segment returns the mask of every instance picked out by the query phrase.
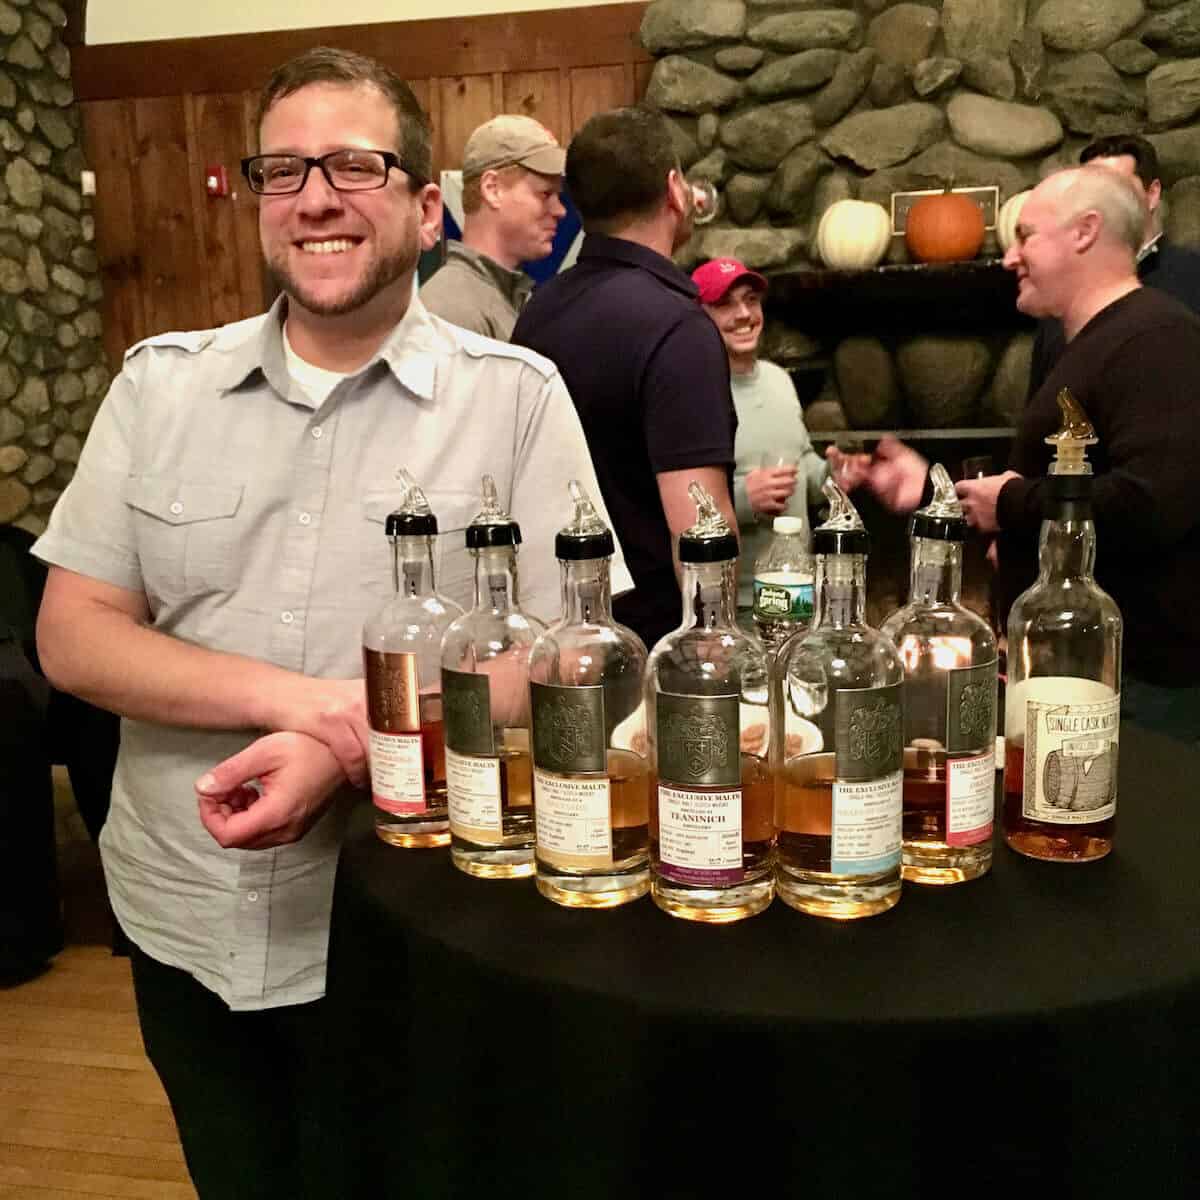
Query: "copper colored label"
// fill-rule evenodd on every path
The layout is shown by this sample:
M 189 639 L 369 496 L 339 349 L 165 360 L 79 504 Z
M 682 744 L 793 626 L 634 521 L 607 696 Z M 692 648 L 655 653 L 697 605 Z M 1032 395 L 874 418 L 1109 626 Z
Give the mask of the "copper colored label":
M 419 693 L 415 654 L 404 652 L 386 652 L 364 649 L 368 720 L 372 729 L 389 733 L 417 732 L 420 728 Z

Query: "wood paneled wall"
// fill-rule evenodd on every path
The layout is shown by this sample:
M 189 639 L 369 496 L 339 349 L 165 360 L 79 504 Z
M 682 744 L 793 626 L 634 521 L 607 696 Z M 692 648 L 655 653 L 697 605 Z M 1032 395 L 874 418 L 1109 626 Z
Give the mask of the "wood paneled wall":
M 636 39 L 645 4 L 635 3 L 546 12 L 110 46 L 73 48 L 72 57 L 89 164 L 96 174 L 96 243 L 104 287 L 105 344 L 114 369 L 127 348 L 142 338 L 162 331 L 211 327 L 262 311 L 266 292 L 259 253 L 255 199 L 240 179 L 238 161 L 256 148 L 253 118 L 259 87 L 276 64 L 312 45 L 330 44 L 363 51 L 389 64 L 408 80 L 433 121 L 435 172 L 458 165 L 466 139 L 476 126 L 501 111 L 535 116 L 565 142 L 590 115 L 613 106 L 635 102 L 644 92 L 652 63 Z M 211 199 L 204 190 L 205 167 L 224 165 L 233 195 Z

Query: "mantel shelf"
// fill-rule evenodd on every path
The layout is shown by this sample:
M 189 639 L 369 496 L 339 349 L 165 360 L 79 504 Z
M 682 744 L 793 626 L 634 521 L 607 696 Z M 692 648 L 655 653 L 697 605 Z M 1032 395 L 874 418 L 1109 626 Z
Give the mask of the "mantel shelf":
M 955 440 L 1000 440 L 1012 438 L 1015 433 L 1014 427 L 958 427 L 952 428 L 902 429 L 851 429 L 835 431 L 821 430 L 808 431 L 812 443 L 831 444 L 842 438 L 856 438 L 864 441 L 876 441 L 885 436 L 892 436 L 904 441 Z

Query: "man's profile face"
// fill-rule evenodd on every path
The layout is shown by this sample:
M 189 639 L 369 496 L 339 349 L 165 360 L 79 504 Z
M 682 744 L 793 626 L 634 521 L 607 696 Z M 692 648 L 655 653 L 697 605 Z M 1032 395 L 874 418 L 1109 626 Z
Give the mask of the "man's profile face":
M 566 212 L 560 198 L 562 177 L 543 174 L 522 168 L 506 178 L 501 176 L 498 181 L 500 236 L 518 262 L 534 262 L 550 255 L 559 220 Z
M 729 288 L 721 299 L 714 303 L 702 305 L 718 329 L 730 358 L 743 360 L 756 354 L 763 327 L 762 296 L 759 288 L 753 281 L 745 280 Z
M 1074 222 L 1060 222 L 1055 200 L 1059 188 L 1049 188 L 1044 184 L 1034 190 L 1022 208 L 1013 243 L 1004 256 L 1003 265 L 1016 273 L 1018 284 L 1017 306 L 1020 311 L 1034 317 L 1061 316 L 1064 285 L 1070 287 L 1070 278 L 1064 274 L 1074 256 L 1069 242 Z
M 384 188 L 352 193 L 334 190 L 318 169 L 312 168 L 301 193 L 259 197 L 260 238 L 265 260 L 289 298 L 317 316 L 339 316 L 360 310 L 385 291 L 407 289 L 428 229 L 432 208 L 440 212 L 436 187 L 413 194 L 403 171 L 390 169 Z M 397 152 L 399 130 L 395 108 L 373 85 L 310 84 L 276 102 L 264 116 L 260 131 L 261 152 L 319 156 L 344 147 Z

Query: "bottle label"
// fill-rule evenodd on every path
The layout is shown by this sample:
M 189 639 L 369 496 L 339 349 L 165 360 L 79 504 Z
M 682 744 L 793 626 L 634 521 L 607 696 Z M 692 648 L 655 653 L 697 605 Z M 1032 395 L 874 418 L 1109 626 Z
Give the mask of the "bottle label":
M 836 756 L 836 779 L 848 782 L 875 780 L 902 770 L 903 754 L 902 683 L 871 688 L 839 690 L 836 694 L 834 739 Z
M 551 867 L 585 870 L 603 869 L 613 866 L 612 826 L 609 778 L 569 778 L 535 767 L 534 773 L 536 852 L 539 861 Z
M 478 845 L 500 845 L 503 840 L 501 809 L 500 763 L 498 758 L 462 755 L 446 747 L 446 759 L 448 815 L 451 833 L 460 838 Z
M 533 757 L 535 765 L 550 771 L 565 774 L 605 772 L 606 766 L 604 686 L 563 686 L 531 682 Z
M 811 620 L 814 606 L 814 586 L 812 578 L 790 577 L 781 573 L 777 577 L 768 574 L 755 577 L 753 584 L 753 616 L 759 620 L 807 622 Z
M 663 878 L 683 884 L 720 887 L 740 884 L 743 879 L 742 794 L 740 789 L 703 792 L 660 785 L 658 790 L 659 854 L 658 874 Z
M 420 733 L 388 733 L 371 729 L 369 735 L 369 757 L 373 804 L 382 810 L 393 815 L 409 815 L 427 811 L 424 781 L 422 737 Z
M 415 654 L 411 652 L 385 652 L 364 648 L 365 683 L 369 726 L 373 729 L 389 733 L 416 732 L 420 726 L 418 673 Z
M 995 755 L 993 734 L 991 747 L 983 754 L 946 760 L 946 842 L 950 847 L 963 847 L 980 843 L 992 837 L 995 805 Z
M 1115 814 L 1116 806 L 1120 697 L 1116 694 L 1098 703 L 1065 703 L 1034 699 L 1027 699 L 1024 755 L 1023 814 L 1026 818 L 1059 825 L 1081 825 L 1107 820 Z
M 947 753 L 959 753 L 980 750 L 989 746 L 994 750 L 996 731 L 997 661 L 993 659 L 988 662 L 965 668 L 954 668 L 947 671 L 946 746 Z
M 831 872 L 844 875 L 874 875 L 898 868 L 901 856 L 903 775 L 901 770 L 886 776 L 858 782 L 835 780 L 833 786 L 831 856 Z
M 442 668 L 442 695 L 446 745 L 461 754 L 495 758 L 496 752 L 490 705 L 489 677 L 485 674 Z
M 741 787 L 739 698 L 737 694 L 707 697 L 676 695 L 664 692 L 658 694 L 656 707 L 657 769 L 660 781 L 681 787 Z

